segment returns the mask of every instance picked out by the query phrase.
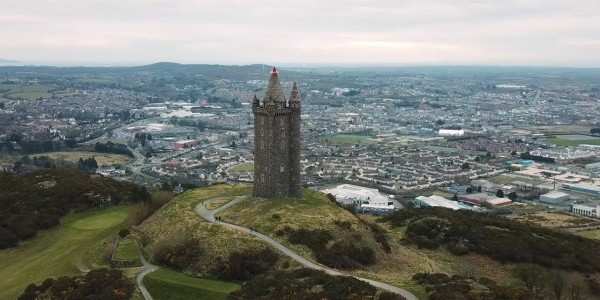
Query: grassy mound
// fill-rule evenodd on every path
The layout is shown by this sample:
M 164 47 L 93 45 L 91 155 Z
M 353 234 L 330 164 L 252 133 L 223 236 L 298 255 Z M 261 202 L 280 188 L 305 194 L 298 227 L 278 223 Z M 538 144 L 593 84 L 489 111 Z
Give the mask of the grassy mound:
M 219 280 L 188 276 L 179 272 L 167 269 L 161 269 L 147 275 L 144 280 L 145 285 L 155 300 L 167 299 L 170 300 L 185 299 L 212 300 L 225 299 L 229 293 L 240 289 L 240 284 L 232 282 L 228 282 Z
M 251 186 L 238 186 L 218 185 L 214 186 L 187 191 L 169 202 L 141 224 L 138 228 L 148 239 L 147 249 L 152 253 L 154 247 L 160 245 L 163 241 L 183 236 L 194 238 L 200 242 L 202 250 L 201 263 L 194 266 L 194 270 L 185 270 L 197 274 L 207 274 L 219 258 L 226 260 L 231 253 L 244 251 L 249 249 L 256 250 L 264 249 L 268 245 L 256 237 L 231 229 L 205 221 L 196 213 L 195 208 L 198 204 L 209 199 L 218 199 L 232 198 L 251 194 Z
M 218 214 L 224 221 L 249 227 L 275 238 L 280 242 L 302 255 L 329 266 L 344 269 L 355 269 L 365 265 L 370 265 L 374 263 L 377 255 L 384 255 L 385 249 L 381 244 L 370 224 L 330 201 L 325 194 L 311 190 L 305 189 L 302 199 L 283 198 L 273 199 L 247 198 L 222 212 Z
M 0 299 L 16 299 L 29 283 L 40 284 L 45 278 L 67 275 L 77 275 L 82 273 L 75 266 L 96 251 L 96 247 L 106 238 L 115 233 L 126 224 L 126 212 L 129 207 L 119 206 L 100 210 L 68 215 L 61 220 L 61 224 L 52 230 L 42 231 L 34 238 L 21 244 L 15 248 L 0 250 Z

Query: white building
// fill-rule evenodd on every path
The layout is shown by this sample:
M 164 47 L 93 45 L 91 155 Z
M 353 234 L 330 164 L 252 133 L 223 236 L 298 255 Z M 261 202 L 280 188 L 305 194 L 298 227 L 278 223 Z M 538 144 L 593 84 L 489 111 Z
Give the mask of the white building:
M 586 206 L 584 205 L 574 204 L 572 207 L 572 212 L 575 214 L 581 215 L 583 216 L 600 218 L 600 204 L 595 207 Z
M 432 207 L 441 207 L 448 208 L 453 210 L 466 209 L 469 207 L 456 201 L 452 201 L 437 195 L 433 195 L 428 197 L 424 196 L 420 196 L 416 197 L 414 202 L 416 206 L 421 207 L 425 206 Z
M 443 129 L 439 129 L 438 135 L 441 136 L 464 136 L 465 132 L 464 130 Z
M 337 201 L 345 205 L 354 204 L 366 205 L 370 208 L 378 207 L 384 209 L 394 209 L 393 201 L 388 197 L 382 194 L 376 189 L 357 186 L 349 184 L 343 184 L 337 186 L 334 188 L 324 190 L 325 193 L 330 193 L 334 195 Z
M 569 200 L 570 195 L 566 193 L 557 191 L 554 191 L 540 196 L 540 201 L 545 203 L 552 204 L 562 204 L 566 201 Z

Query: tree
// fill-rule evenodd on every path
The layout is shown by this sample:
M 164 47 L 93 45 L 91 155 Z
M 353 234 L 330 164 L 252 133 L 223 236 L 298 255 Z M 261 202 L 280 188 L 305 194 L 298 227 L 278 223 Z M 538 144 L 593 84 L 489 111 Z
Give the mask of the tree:
M 532 264 L 522 264 L 515 267 L 514 272 L 515 277 L 520 280 L 527 289 L 531 292 L 535 294 L 540 290 L 541 290 L 545 281 L 544 270 L 540 267 L 536 265 Z
M 457 194 L 454 194 L 452 198 L 453 201 L 458 201 L 459 199 Z
M 487 152 L 486 154 L 486 158 L 489 158 L 487 159 L 492 158 L 492 153 L 491 152 Z
M 563 299 L 563 295 L 565 290 L 566 284 L 565 279 L 560 273 L 556 272 L 555 273 L 551 275 L 551 280 L 552 290 L 554 294 L 556 300 L 560 300 Z
M 511 152 L 511 156 L 517 156 L 517 152 L 518 151 L 514 150 Z
M 510 192 L 507 196 L 510 200 L 515 201 L 516 201 L 518 197 L 516 193 L 517 192 Z
M 470 165 L 466 162 L 462 164 L 461 169 L 464 170 L 468 170 L 470 169 Z
M 503 193 L 502 189 L 498 189 L 498 191 L 496 193 L 496 197 L 500 198 L 504 198 L 504 191 Z

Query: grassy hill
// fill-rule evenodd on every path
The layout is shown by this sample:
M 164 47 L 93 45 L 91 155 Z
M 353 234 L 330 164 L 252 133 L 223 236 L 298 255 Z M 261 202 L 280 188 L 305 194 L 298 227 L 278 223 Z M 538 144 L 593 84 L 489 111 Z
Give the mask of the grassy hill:
M 191 237 L 200 241 L 202 250 L 201 262 L 185 271 L 206 276 L 219 258 L 226 259 L 232 253 L 249 249 L 256 250 L 266 248 L 267 244 L 255 237 L 205 221 L 195 211 L 195 207 L 200 203 L 209 199 L 219 198 L 223 204 L 234 197 L 247 195 L 251 193 L 251 186 L 239 186 L 218 185 L 214 186 L 187 191 L 172 200 L 146 220 L 137 228 L 147 241 L 146 249 L 151 254 L 161 242 L 171 240 L 175 237 Z
M 515 268 L 521 265 L 511 261 L 502 263 L 483 252 L 472 251 L 463 255 L 455 255 L 444 247 L 428 249 L 412 242 L 407 232 L 407 226 L 370 216 L 357 216 L 339 206 L 324 194 L 308 189 L 304 190 L 302 199 L 283 198 L 266 200 L 251 197 L 251 186 L 226 186 L 222 185 L 188 191 L 173 200 L 142 224 L 139 229 L 150 237 L 149 250 L 160 240 L 170 236 L 190 234 L 198 238 L 205 250 L 203 268 L 208 269 L 216 257 L 224 257 L 235 251 L 265 247 L 264 243 L 250 236 L 203 221 L 194 211 L 195 205 L 207 201 L 207 209 L 214 209 L 234 199 L 241 199 L 237 203 L 217 214 L 223 221 L 248 227 L 271 237 L 312 261 L 348 271 L 352 274 L 385 282 L 408 289 L 421 299 L 427 299 L 425 288 L 412 278 L 415 274 L 424 272 L 457 275 L 467 278 L 488 278 L 499 285 L 523 288 L 521 283 L 515 276 Z M 542 268 L 550 274 L 561 274 L 570 283 L 586 284 L 583 274 L 566 270 L 554 270 Z M 590 295 L 586 286 L 583 295 Z
M 28 284 L 33 283 L 40 284 L 45 278 L 81 274 L 77 265 L 88 260 L 97 253 L 96 247 L 109 236 L 114 234 L 126 224 L 128 206 L 118 206 L 109 208 L 68 215 L 64 217 L 60 225 L 53 229 L 40 232 L 35 238 L 23 243 L 15 248 L 0 250 L 0 299 L 16 299 L 23 291 Z

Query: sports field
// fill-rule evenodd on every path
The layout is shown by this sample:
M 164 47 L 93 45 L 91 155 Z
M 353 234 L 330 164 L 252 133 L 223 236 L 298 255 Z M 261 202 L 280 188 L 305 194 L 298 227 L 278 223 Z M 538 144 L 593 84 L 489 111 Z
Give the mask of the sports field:
M 581 135 L 560 135 L 553 138 L 547 138 L 546 140 L 550 143 L 556 144 L 558 146 L 577 146 L 582 144 L 595 145 L 600 145 L 600 138 L 595 137 L 591 136 Z
M 254 170 L 254 164 L 244 163 L 245 164 L 241 164 L 235 165 L 232 169 L 233 171 L 240 172 L 253 172 Z
M 318 139 L 322 142 L 327 143 L 340 143 L 345 144 L 366 143 L 370 143 L 375 142 L 372 138 L 371 136 L 363 135 L 341 134 L 335 134 L 333 135 L 327 135 L 320 138 Z
M 159 300 L 163 299 L 168 300 L 175 300 L 179 299 L 184 300 L 190 299 L 203 300 L 212 300 L 225 299 L 228 294 L 236 290 L 240 289 L 241 285 L 239 283 L 223 281 L 215 279 L 195 277 L 189 276 L 182 273 L 167 269 L 161 269 L 147 275 L 144 280 L 144 284 L 154 299 Z
M 86 259 L 102 241 L 125 226 L 128 206 L 119 206 L 111 208 L 70 215 L 63 218 L 60 225 L 53 229 L 39 232 L 37 236 L 15 248 L 0 250 L 0 299 L 16 299 L 29 283 L 40 284 L 45 278 L 67 275 L 73 275 L 82 274 L 76 266 Z

